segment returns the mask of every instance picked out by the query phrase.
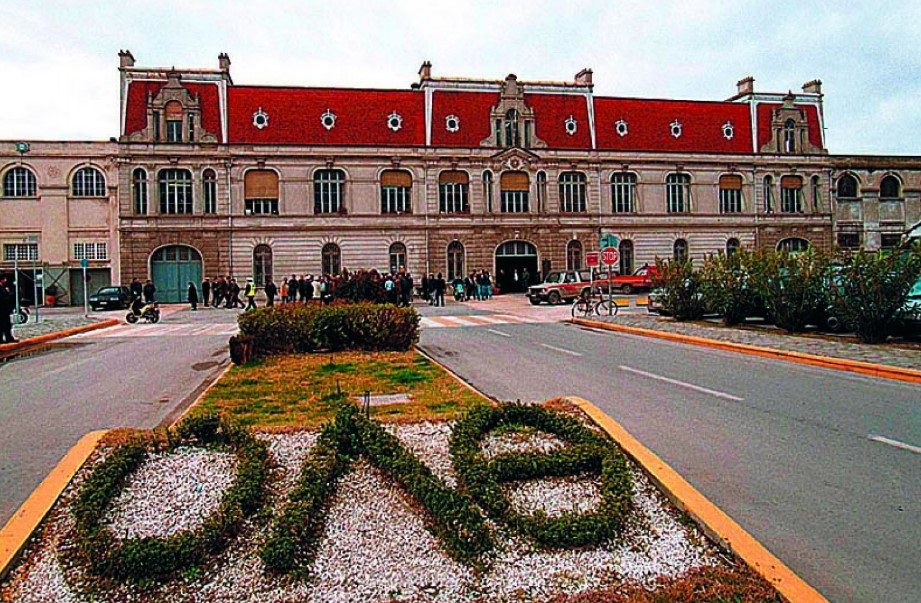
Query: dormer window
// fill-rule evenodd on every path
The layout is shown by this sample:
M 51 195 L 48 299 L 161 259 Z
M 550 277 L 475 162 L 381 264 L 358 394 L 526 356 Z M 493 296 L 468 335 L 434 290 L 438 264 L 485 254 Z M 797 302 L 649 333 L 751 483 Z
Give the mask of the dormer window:
M 165 109 L 166 133 L 166 142 L 173 143 L 182 142 L 182 133 L 183 111 L 182 106 L 179 102 L 174 101 L 167 103 Z
M 505 146 L 512 147 L 516 147 L 520 146 L 519 122 L 519 115 L 516 109 L 509 109 L 505 116 L 505 120 L 503 125 L 505 142 Z
M 796 138 L 796 123 L 792 118 L 785 121 L 783 128 L 783 136 L 784 152 L 789 153 L 796 153 L 796 146 L 795 142 Z

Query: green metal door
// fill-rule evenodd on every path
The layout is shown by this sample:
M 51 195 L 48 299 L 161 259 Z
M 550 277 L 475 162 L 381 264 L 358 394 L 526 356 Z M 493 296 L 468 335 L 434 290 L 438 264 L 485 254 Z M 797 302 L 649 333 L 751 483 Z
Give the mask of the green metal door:
M 160 302 L 167 303 L 177 303 L 187 301 L 188 282 L 193 282 L 198 286 L 202 279 L 202 263 L 200 254 L 193 248 L 185 246 L 168 246 L 155 251 L 151 262 L 152 280 L 156 289 L 155 299 Z

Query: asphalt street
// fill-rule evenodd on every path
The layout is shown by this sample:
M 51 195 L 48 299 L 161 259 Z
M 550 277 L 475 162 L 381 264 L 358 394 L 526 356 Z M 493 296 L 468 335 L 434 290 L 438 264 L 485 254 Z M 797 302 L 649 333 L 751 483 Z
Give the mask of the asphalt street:
M 167 309 L 160 324 L 122 325 L 61 340 L 46 351 L 0 364 L 0 526 L 4 523 L 69 449 L 88 431 L 118 427 L 153 428 L 182 409 L 228 362 L 227 344 L 230 332 L 236 331 L 236 311 L 208 310 L 193 313 L 185 309 L 172 313 Z M 112 312 L 112 317 L 123 318 L 124 312 Z
M 921 602 L 921 447 L 921 386 L 633 336 L 627 336 L 556 323 L 510 324 L 423 329 L 420 347 L 480 390 L 499 399 L 543 400 L 562 395 L 579 395 L 594 402 L 624 426 L 833 602 Z

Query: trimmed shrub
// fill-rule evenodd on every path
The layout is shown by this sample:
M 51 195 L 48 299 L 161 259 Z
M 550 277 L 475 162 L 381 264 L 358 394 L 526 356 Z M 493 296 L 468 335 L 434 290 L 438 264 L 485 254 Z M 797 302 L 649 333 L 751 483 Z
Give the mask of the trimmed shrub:
M 212 416 L 200 416 L 186 419 L 178 426 L 175 440 L 170 434 L 165 440 L 151 438 L 146 441 L 138 439 L 115 448 L 87 479 L 80 491 L 72 508 L 75 521 L 74 536 L 76 555 L 92 573 L 108 578 L 142 580 L 163 578 L 181 569 L 201 564 L 207 556 L 219 553 L 238 532 L 244 519 L 259 509 L 265 500 L 265 481 L 271 467 L 266 445 L 253 437 L 247 430 Z M 122 489 L 129 475 L 138 468 L 147 457 L 150 450 L 168 451 L 182 445 L 200 446 L 211 449 L 232 450 L 238 457 L 237 475 L 223 496 L 218 508 L 207 517 L 199 528 L 180 532 L 168 537 L 118 538 L 102 523 L 109 505 Z
M 406 351 L 418 342 L 419 315 L 411 308 L 400 308 L 389 305 L 362 304 L 335 304 L 328 306 L 289 304 L 262 308 L 239 315 L 240 334 L 253 339 L 255 356 L 294 353 L 306 353 L 322 350 Z
M 455 426 L 450 443 L 455 471 L 461 485 L 490 516 L 545 546 L 557 548 L 595 545 L 615 537 L 632 508 L 632 479 L 624 456 L 611 441 L 590 431 L 575 419 L 537 406 L 517 404 L 504 404 L 496 407 L 478 407 Z M 501 483 L 525 479 L 574 474 L 586 472 L 600 473 L 602 480 L 601 504 L 596 511 L 581 514 L 567 513 L 552 517 L 540 511 L 530 515 L 517 512 L 502 490 Z M 570 446 L 550 453 L 504 454 L 487 461 L 480 450 L 480 442 L 487 433 L 502 425 L 524 425 L 556 435 Z
M 729 326 L 743 322 L 747 316 L 754 312 L 758 304 L 757 296 L 750 283 L 749 273 L 754 255 L 746 249 L 739 249 L 733 255 L 728 256 L 721 252 L 707 257 L 700 271 L 700 289 L 704 306 L 722 315 L 723 323 Z
M 656 259 L 657 274 L 653 278 L 653 286 L 662 289 L 662 305 L 665 312 L 671 315 L 678 321 L 697 320 L 703 316 L 705 308 L 700 285 L 700 274 L 694 270 L 692 260 L 688 259 L 682 262 Z
M 762 299 L 766 308 L 776 325 L 791 333 L 804 331 L 806 325 L 816 321 L 816 316 L 821 316 L 826 311 L 825 284 L 830 262 L 828 257 L 815 247 L 804 252 L 790 253 L 785 251 L 777 252 L 768 252 L 760 254 L 750 277 L 752 285 Z

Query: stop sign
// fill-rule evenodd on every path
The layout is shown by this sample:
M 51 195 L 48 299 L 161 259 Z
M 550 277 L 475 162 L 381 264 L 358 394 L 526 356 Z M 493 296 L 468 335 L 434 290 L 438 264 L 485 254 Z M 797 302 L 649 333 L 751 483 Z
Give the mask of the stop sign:
M 619 260 L 619 253 L 617 249 L 613 247 L 605 247 L 601 252 L 601 260 L 603 264 L 609 266 L 617 264 Z

